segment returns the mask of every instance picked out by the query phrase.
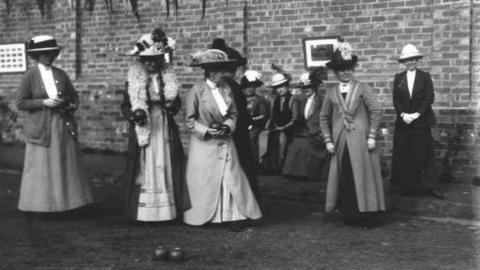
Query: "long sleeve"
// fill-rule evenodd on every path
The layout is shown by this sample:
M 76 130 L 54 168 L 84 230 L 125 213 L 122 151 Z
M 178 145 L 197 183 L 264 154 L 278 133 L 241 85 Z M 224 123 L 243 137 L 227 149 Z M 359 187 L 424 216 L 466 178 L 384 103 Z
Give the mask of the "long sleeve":
M 233 133 L 234 132 L 237 125 L 237 121 L 239 117 L 239 112 L 238 112 L 236 104 L 234 100 L 233 100 L 228 110 L 227 117 L 223 122 L 223 124 L 229 126 L 231 133 Z
M 17 93 L 16 100 L 16 105 L 19 110 L 39 110 L 43 109 L 43 99 L 38 99 L 40 98 L 34 99 L 32 96 L 32 87 L 33 87 L 32 83 L 34 79 L 34 73 L 30 71 L 25 74 L 25 75 L 22 79 Z
M 187 125 L 194 135 L 201 139 L 204 139 L 207 133 L 208 127 L 197 121 L 199 114 L 198 108 L 199 104 L 197 86 L 193 86 L 195 87 L 189 91 L 187 95 L 185 104 L 186 116 Z
M 424 81 L 424 85 L 425 97 L 421 102 L 417 110 L 417 112 L 422 116 L 433 103 L 434 99 L 434 92 L 432 80 L 430 74 L 426 72 L 422 74 L 426 75 L 425 76 Z
M 73 104 L 75 109 L 75 111 L 78 107 L 79 103 L 79 98 L 78 94 L 73 85 L 70 79 L 66 73 L 62 71 L 63 75 L 65 78 L 65 84 L 66 89 L 69 94 L 69 102 Z
M 381 113 L 382 115 L 381 107 L 380 103 L 378 101 L 376 96 L 371 89 L 367 84 L 363 84 L 364 88 L 363 89 L 363 99 L 367 108 L 368 113 L 369 117 L 369 122 L 370 124 L 368 137 L 371 138 L 375 139 L 376 137 L 378 128 L 381 121 Z
M 121 112 L 125 119 L 129 121 L 129 122 L 133 122 L 132 118 L 133 114 L 131 110 L 131 105 L 129 100 L 129 96 L 127 92 L 125 91 L 123 95 L 123 100 L 120 106 L 120 108 Z
M 320 113 L 320 128 L 324 138 L 325 143 L 332 142 L 333 142 L 332 137 L 331 126 L 331 122 L 333 109 L 333 105 L 329 97 L 328 92 L 325 96 Z
M 393 95 L 393 104 L 399 118 L 402 113 L 406 112 L 406 109 L 403 104 L 401 100 L 400 93 L 401 90 L 399 85 L 406 82 L 400 80 L 401 75 L 400 74 L 396 74 L 394 79 L 393 86 L 392 97 Z

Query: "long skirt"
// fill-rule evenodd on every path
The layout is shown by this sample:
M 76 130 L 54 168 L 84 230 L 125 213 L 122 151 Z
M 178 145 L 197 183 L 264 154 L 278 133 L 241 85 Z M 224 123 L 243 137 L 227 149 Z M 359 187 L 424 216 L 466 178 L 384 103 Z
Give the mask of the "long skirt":
M 140 185 L 140 191 L 138 199 L 137 220 L 142 221 L 162 221 L 171 220 L 176 218 L 176 211 L 172 172 L 172 168 L 169 139 L 168 124 L 166 112 L 158 106 L 153 106 L 150 112 L 151 120 L 151 131 L 148 145 L 144 149 L 140 156 L 140 162 L 141 164 L 139 173 L 136 178 L 136 183 Z
M 314 181 L 325 181 L 328 179 L 329 161 L 330 163 L 329 155 L 322 140 L 316 138 L 302 137 L 294 137 L 293 141 L 288 145 L 286 155 L 285 162 L 283 168 L 283 174 L 289 176 L 304 177 Z
M 435 188 L 438 184 L 438 178 L 435 172 L 433 141 L 430 128 L 418 129 L 404 129 L 396 128 L 394 136 L 392 172 L 392 184 L 400 189 L 400 192 L 408 194 L 421 194 Z
M 360 223 L 365 222 L 378 217 L 381 211 L 371 212 L 360 212 L 358 206 L 356 190 L 351 162 L 347 146 L 345 146 L 341 164 L 340 163 L 341 172 L 339 176 L 338 197 L 337 207 L 341 215 L 341 219 L 347 222 L 356 223 Z
M 80 150 L 77 142 L 69 133 L 61 116 L 57 113 L 52 111 L 51 117 L 51 136 L 49 146 L 37 145 L 39 144 L 26 143 L 25 157 L 18 208 L 23 211 L 42 212 L 56 212 L 69 210 L 81 207 L 93 202 L 90 188 L 80 156 Z

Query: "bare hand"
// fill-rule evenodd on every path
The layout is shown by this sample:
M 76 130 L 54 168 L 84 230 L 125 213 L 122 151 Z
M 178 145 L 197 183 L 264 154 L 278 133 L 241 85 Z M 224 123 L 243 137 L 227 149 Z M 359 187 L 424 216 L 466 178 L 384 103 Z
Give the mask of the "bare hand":
M 62 103 L 62 101 L 58 99 L 44 99 L 42 102 L 45 107 L 55 108 L 56 107 L 60 106 Z
M 376 145 L 376 140 L 372 138 L 369 138 L 367 141 L 367 146 L 369 151 L 373 151 L 371 150 L 375 149 Z
M 405 112 L 402 118 L 404 122 L 408 125 L 409 124 L 414 120 L 412 114 L 405 114 Z
M 326 142 L 326 147 L 327 151 L 331 154 L 335 154 L 335 147 L 333 143 L 329 142 L 327 144 Z

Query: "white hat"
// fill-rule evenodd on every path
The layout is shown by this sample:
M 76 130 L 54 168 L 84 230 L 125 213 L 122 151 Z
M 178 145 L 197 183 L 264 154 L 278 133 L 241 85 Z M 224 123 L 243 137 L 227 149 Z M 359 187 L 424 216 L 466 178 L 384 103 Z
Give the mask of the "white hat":
M 403 47 L 399 57 L 399 61 L 402 61 L 411 58 L 419 58 L 423 57 L 423 56 L 414 45 L 409 43 Z
M 54 37 L 49 35 L 40 35 L 31 38 L 28 45 L 28 49 L 27 52 L 29 53 L 33 52 L 52 51 L 58 51 L 63 48 L 59 46 L 58 46 L 56 41 Z
M 126 53 L 127 56 L 157 56 L 165 54 L 175 49 L 175 40 L 167 36 L 167 45 L 165 46 L 162 42 L 158 42 L 154 41 L 154 37 L 151 33 L 142 35 L 135 45 L 133 49 Z
M 272 80 L 270 84 L 268 85 L 271 87 L 276 87 L 288 82 L 289 80 L 284 74 L 280 73 L 276 73 L 272 76 Z

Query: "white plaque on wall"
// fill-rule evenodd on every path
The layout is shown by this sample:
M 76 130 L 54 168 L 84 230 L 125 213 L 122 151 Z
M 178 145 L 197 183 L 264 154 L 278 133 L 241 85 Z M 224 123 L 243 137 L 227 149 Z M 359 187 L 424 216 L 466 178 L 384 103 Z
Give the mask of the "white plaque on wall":
M 24 43 L 15 43 L 11 44 L 0 44 L 0 73 L 14 73 L 25 72 L 27 69 L 27 60 L 25 48 L 26 48 Z

